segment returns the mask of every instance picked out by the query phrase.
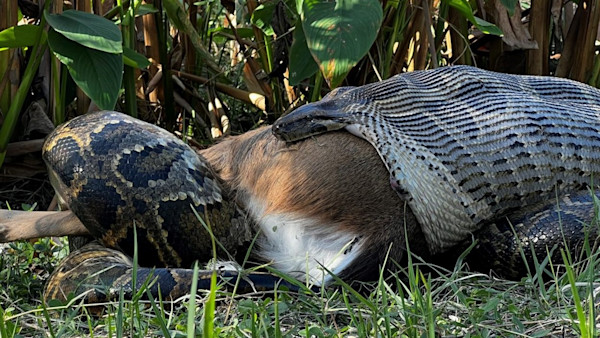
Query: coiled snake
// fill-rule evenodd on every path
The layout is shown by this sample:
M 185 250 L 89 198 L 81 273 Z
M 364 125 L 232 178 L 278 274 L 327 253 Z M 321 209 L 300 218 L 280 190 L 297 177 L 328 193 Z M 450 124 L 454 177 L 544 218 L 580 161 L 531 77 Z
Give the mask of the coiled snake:
M 379 83 L 361 87 L 337 89 L 319 102 L 304 106 L 276 122 L 272 129 L 279 138 L 291 143 L 324 132 L 343 128 L 368 141 L 375 147 L 390 173 L 392 187 L 410 207 L 415 229 L 421 228 L 430 253 L 445 252 L 471 239 L 473 233 L 481 242 L 476 249 L 484 252 L 485 262 L 511 276 L 521 274 L 523 269 L 517 253 L 519 245 L 533 245 L 539 254 L 556 245 L 579 246 L 586 236 L 597 237 L 597 230 L 581 225 L 595 221 L 591 180 L 600 174 L 600 91 L 582 84 L 562 79 L 498 74 L 469 67 L 448 67 L 435 70 L 403 74 Z M 102 112 L 74 119 L 56 130 L 45 143 L 44 152 L 58 194 L 103 245 L 94 244 L 67 259 L 54 275 L 47 292 L 52 298 L 77 287 L 64 285 L 71 279 L 81 281 L 71 270 L 82 262 L 104 257 L 93 270 L 104 264 L 120 265 L 104 284 L 127 285 L 128 280 L 114 284 L 130 272 L 131 262 L 107 247 L 131 254 L 133 249 L 133 227 L 136 226 L 141 265 L 146 266 L 188 267 L 195 259 L 206 260 L 211 257 L 209 228 L 220 243 L 220 256 L 230 258 L 245 248 L 258 231 L 256 225 L 262 221 L 245 215 L 252 206 L 236 185 L 221 179 L 194 151 L 161 129 L 114 112 Z M 177 288 L 190 278 L 187 270 L 156 270 L 166 276 L 167 291 Z M 360 247 L 361 236 L 355 236 L 347 251 Z M 205 219 L 207 226 L 201 226 L 196 213 Z M 341 269 L 351 270 L 356 259 Z M 346 273 L 344 277 L 350 280 L 357 276 Z M 391 243 L 378 243 L 383 248 Z
M 153 292 L 161 285 L 162 294 L 173 298 L 185 293 L 191 284 L 192 271 L 172 267 L 190 267 L 195 260 L 208 261 L 212 256 L 211 235 L 217 239 L 219 257 L 233 259 L 241 247 L 243 255 L 252 238 L 251 225 L 227 191 L 223 188 L 205 161 L 188 146 L 163 129 L 117 112 L 99 112 L 78 117 L 58 127 L 46 140 L 42 155 L 48 165 L 51 181 L 62 204 L 72 210 L 97 240 L 72 254 L 57 269 L 47 284 L 45 297 L 65 299 L 70 292 L 76 294 L 88 292 L 86 299 L 91 302 L 101 301 L 114 296 L 122 286 L 129 293 L 135 288 L 132 284 L 132 260 L 135 239 L 139 248 L 139 265 L 148 269 L 140 269 L 137 281 L 138 289 L 149 275 L 158 279 Z M 267 276 L 253 274 L 240 281 L 239 290 L 252 289 L 252 280 L 257 285 L 273 283 Z M 220 272 L 221 279 L 236 277 L 235 272 Z M 207 288 L 210 272 L 201 272 Z M 137 235 L 134 239 L 134 227 Z

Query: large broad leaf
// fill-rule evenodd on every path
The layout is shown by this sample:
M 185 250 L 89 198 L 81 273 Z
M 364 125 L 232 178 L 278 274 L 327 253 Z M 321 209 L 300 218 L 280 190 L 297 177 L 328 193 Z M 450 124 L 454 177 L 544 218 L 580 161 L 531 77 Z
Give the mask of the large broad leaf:
M 448 4 L 456 9 L 466 18 L 470 21 L 482 32 L 486 34 L 501 36 L 504 34 L 498 27 L 493 24 L 482 19 L 474 16 L 471 6 L 467 0 L 445 0 Z
M 10 48 L 21 48 L 25 47 L 32 46 L 37 43 L 43 43 L 47 37 L 45 32 L 42 30 L 42 41 L 38 41 L 38 35 L 42 29 L 36 25 L 22 25 L 20 26 L 13 26 L 4 30 L 0 32 L 0 50 L 4 50 Z
M 295 28 L 292 45 L 290 49 L 289 66 L 289 77 L 290 85 L 295 86 L 305 79 L 319 71 L 319 67 L 313 58 L 308 48 L 303 30 L 301 25 L 299 25 Z
M 337 87 L 342 81 L 353 66 L 368 52 L 376 37 L 382 21 L 382 10 L 380 2 L 376 0 L 337 0 L 337 2 L 327 2 L 320 0 L 304 0 L 303 5 L 302 26 L 305 33 L 308 48 L 321 69 L 323 75 L 331 88 Z
M 53 14 L 45 13 L 45 16 L 50 26 L 57 32 L 58 32 L 68 39 L 72 40 L 86 47 L 98 50 L 104 52 L 118 54 L 122 53 L 122 37 L 119 28 L 112 22 L 102 17 L 81 11 L 68 10 L 60 14 Z
M 103 110 L 110 110 L 114 109 L 121 85 L 122 80 L 123 62 L 123 56 L 119 54 L 108 53 L 93 49 L 87 48 L 71 40 L 66 38 L 61 34 L 51 29 L 48 34 L 48 41 L 51 49 L 59 60 L 66 65 L 68 70 L 76 84 Z

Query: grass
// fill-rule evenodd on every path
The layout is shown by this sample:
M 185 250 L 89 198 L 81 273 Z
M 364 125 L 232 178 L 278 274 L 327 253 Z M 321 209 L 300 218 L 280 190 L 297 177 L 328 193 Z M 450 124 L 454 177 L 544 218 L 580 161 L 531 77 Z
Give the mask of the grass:
M 271 337 L 390 336 L 411 337 L 465 336 L 481 337 L 494 336 L 534 337 L 551 335 L 592 337 L 598 334 L 597 318 L 600 305 L 597 294 L 600 289 L 598 254 L 593 252 L 585 261 L 564 266 L 549 264 L 546 270 L 550 277 L 545 283 L 534 277 L 511 281 L 494 278 L 489 275 L 467 271 L 460 264 L 452 271 L 441 270 L 437 273 L 425 273 L 421 262 L 415 259 L 408 268 L 388 278 L 381 277 L 378 282 L 361 285 L 364 291 L 358 292 L 345 284 L 315 293 L 289 293 L 284 290 L 246 295 L 233 295 L 216 290 L 214 300 L 207 291 L 192 292 L 189 298 L 179 299 L 170 303 L 158 299 L 144 302 L 139 300 L 121 300 L 97 306 L 85 305 L 74 299 L 69 305 L 43 304 L 40 300 L 44 281 L 52 267 L 65 253 L 64 244 L 45 239 L 32 243 L 12 243 L 4 247 L 0 260 L 0 337 L 40 336 L 44 337 L 77 336 L 109 337 L 136 336 L 224 336 Z M 212 327 L 205 322 L 211 318 Z

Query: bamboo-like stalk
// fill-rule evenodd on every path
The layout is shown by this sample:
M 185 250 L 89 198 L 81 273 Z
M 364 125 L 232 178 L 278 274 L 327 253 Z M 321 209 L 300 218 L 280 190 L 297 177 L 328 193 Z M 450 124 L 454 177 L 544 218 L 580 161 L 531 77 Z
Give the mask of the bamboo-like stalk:
M 600 5 L 597 0 L 586 0 L 580 2 L 574 16 L 566 37 L 562 54 L 556 70 L 556 76 L 571 78 L 585 83 L 591 75 L 594 59 L 594 44 L 600 19 Z
M 531 49 L 527 51 L 527 65 L 526 70 L 528 74 L 535 75 L 547 75 L 549 72 L 548 66 L 549 62 L 549 51 L 550 37 L 548 32 L 550 31 L 551 15 L 550 11 L 551 5 L 551 1 L 545 0 L 533 0 L 531 5 L 529 29 L 532 39 L 536 41 L 538 45 L 538 49 Z
M 209 88 L 207 92 L 210 100 L 210 102 L 208 102 L 207 109 L 209 113 L 208 117 L 211 125 L 210 132 L 211 130 L 211 138 L 215 139 L 223 136 L 223 131 L 222 127 L 220 123 L 220 116 L 225 114 L 222 111 L 222 105 L 216 94 L 214 90 Z
M 426 32 L 425 36 L 427 36 L 427 45 L 430 53 L 430 57 L 431 61 L 430 64 L 431 68 L 437 68 L 438 64 L 437 56 L 437 52 L 435 46 L 435 40 L 432 31 L 432 26 L 431 19 L 430 8 L 429 4 L 427 0 L 422 0 L 424 21 L 424 27 L 423 27 Z M 424 65 L 422 69 L 424 69 Z
M 137 104 L 135 71 L 135 70 L 132 66 L 124 65 L 123 81 L 125 104 L 125 112 L 134 117 L 138 117 Z M 136 41 L 135 28 L 135 9 L 138 4 L 140 4 L 140 0 L 131 3 L 126 12 L 121 17 L 121 23 L 122 27 L 121 29 L 124 47 L 135 50 Z
M 596 55 L 594 58 L 594 63 L 589 82 L 587 83 L 592 86 L 597 86 L 598 82 L 600 79 L 600 55 Z
M 75 4 L 76 6 L 75 8 L 80 11 L 83 11 L 88 13 L 92 13 L 92 2 L 89 0 L 76 0 Z
M 393 9 L 394 17 L 394 23 L 393 23 L 391 35 L 388 40 L 386 52 L 382 66 L 382 77 L 385 79 L 389 78 L 392 74 L 390 72 L 392 68 L 392 64 L 394 59 L 395 47 L 402 41 L 397 41 L 400 39 L 405 39 L 402 33 L 405 27 L 406 23 L 406 17 L 407 5 L 408 1 L 403 2 L 398 4 L 398 8 Z
M 193 47 L 190 36 L 185 35 L 184 41 L 185 61 L 185 70 L 190 73 L 197 74 L 196 64 L 197 56 L 196 50 Z M 196 0 L 187 0 L 188 4 L 188 12 L 189 20 L 196 29 L 196 24 L 198 12 L 198 8 L 195 4 Z
M 422 70 L 426 68 L 427 64 L 428 44 L 429 46 L 428 38 L 431 25 L 428 24 L 428 20 L 426 19 L 427 13 L 425 6 L 429 6 L 428 5 L 427 1 L 421 0 L 420 1 L 418 6 L 417 15 L 419 18 L 418 31 L 417 29 L 418 35 L 415 35 L 413 55 L 413 66 L 412 70 Z
M 560 77 L 569 77 L 573 63 L 572 62 L 577 46 L 579 31 L 580 22 L 583 15 L 581 10 L 577 9 L 575 13 L 572 20 L 565 38 L 564 41 L 563 51 L 555 72 L 555 76 Z
M 237 88 L 231 87 L 217 82 L 213 84 L 217 90 L 221 92 L 234 98 L 253 105 L 258 108 L 262 110 L 266 110 L 266 99 L 263 95 L 256 93 L 248 92 Z M 207 78 L 175 70 L 171 70 L 171 73 L 180 77 L 184 78 L 203 84 L 207 84 L 211 83 L 211 80 Z
M 157 15 L 145 15 L 142 17 L 143 23 L 143 28 L 145 48 L 145 55 L 152 62 L 148 68 L 149 78 L 151 79 L 155 77 L 159 70 L 160 69 L 156 66 L 161 63 L 159 48 L 159 43 L 157 27 Z M 155 89 L 148 93 L 148 99 L 151 104 L 158 104 L 162 99 L 162 86 L 160 85 Z M 145 0 L 144 4 L 152 4 L 153 0 Z
M 19 67 L 19 62 L 16 56 L 16 50 L 12 49 L 10 49 L 0 52 L 0 73 L 2 77 L 6 76 L 6 80 L 2 84 L 3 88 L 0 88 L 0 112 L 7 112 L 11 104 L 11 100 L 14 96 L 18 87 L 20 74 Z M 0 30 L 4 30 L 17 24 L 17 0 L 8 0 L 2 5 L 0 5 Z M 2 121 L 0 116 L 0 118 L 0 124 Z
M 2 166 L 6 153 L 7 146 L 17 122 L 21 110 L 26 97 L 29 93 L 30 88 L 40 63 L 41 59 L 47 48 L 47 41 L 42 39 L 43 30 L 40 30 L 36 40 L 38 41 L 33 48 L 30 59 L 27 65 L 20 85 L 5 116 L 5 120 L 0 128 L 0 167 Z M 46 23 L 45 17 L 42 14 L 40 26 L 44 27 Z M 48 9 L 50 1 L 46 2 L 44 10 Z
M 578 11 L 582 10 L 584 14 L 580 24 L 581 25 L 578 36 L 579 36 L 578 42 L 579 48 L 577 48 L 578 53 L 575 54 L 574 65 L 575 66 L 571 74 L 571 78 L 583 82 L 587 82 L 588 81 L 592 71 L 594 60 L 596 38 L 600 21 L 600 2 L 597 0 L 584 0 L 579 3 Z
M 90 106 L 91 101 L 89 97 L 85 94 L 81 88 L 77 87 L 76 91 L 77 101 L 77 111 L 81 114 L 87 112 Z M 91 13 L 92 9 L 91 2 L 88 0 L 77 0 L 75 3 L 75 8 L 80 11 Z
M 67 76 L 67 68 L 61 64 L 61 62 L 55 57 L 53 53 L 50 53 L 50 57 L 49 59 L 51 71 L 50 102 L 51 111 L 53 115 L 53 122 L 57 125 L 64 122 L 65 118 L 65 92 Z M 63 12 L 63 0 L 54 0 L 52 6 L 52 13 L 59 14 Z
M 154 0 L 159 10 L 156 15 L 158 38 L 159 53 L 161 68 L 164 74 L 170 74 L 171 66 L 168 57 L 167 44 L 168 30 L 169 26 L 165 11 L 163 11 L 162 0 Z M 164 98 L 161 102 L 164 113 L 166 129 L 171 131 L 175 129 L 176 117 L 174 106 L 175 100 L 174 100 L 172 80 L 170 76 L 162 76 L 163 94 Z M 191 29 L 191 32 L 196 32 L 195 30 Z
M 411 3 L 408 9 L 409 9 L 408 16 L 409 18 L 406 30 L 405 31 L 404 38 L 399 45 L 396 51 L 392 65 L 391 72 L 390 70 L 391 75 L 400 73 L 406 61 L 410 62 L 412 57 L 413 49 L 410 47 L 413 43 L 413 39 L 420 25 L 419 19 L 423 17 L 418 14 L 414 3 Z
M 452 56 L 450 61 L 454 64 L 471 65 L 472 63 L 472 56 L 470 48 L 468 44 L 468 27 L 467 22 L 463 15 L 457 10 L 451 7 L 449 10 L 448 20 L 451 26 L 450 31 L 450 38 L 452 46 Z

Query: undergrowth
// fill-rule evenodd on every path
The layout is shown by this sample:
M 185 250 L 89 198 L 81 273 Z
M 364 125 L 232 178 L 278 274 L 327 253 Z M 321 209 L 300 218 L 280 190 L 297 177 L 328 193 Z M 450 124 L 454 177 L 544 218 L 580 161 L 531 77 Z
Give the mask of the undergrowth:
M 43 239 L 35 243 L 23 242 L 6 245 L 0 257 L 0 337 L 46 337 L 73 336 L 113 337 L 134 336 L 232 336 L 273 337 L 386 336 L 419 337 L 456 336 L 573 336 L 592 337 L 598 334 L 597 318 L 600 308 L 597 295 L 600 288 L 598 252 L 590 252 L 590 257 L 576 264 L 549 264 L 544 271 L 536 271 L 551 277 L 544 279 L 531 276 L 518 281 L 508 281 L 485 274 L 469 272 L 460 261 L 453 271 L 429 266 L 426 273 L 422 262 L 415 258 L 407 268 L 390 277 L 381 277 L 378 282 L 351 286 L 341 282 L 336 286 L 316 292 L 292 293 L 282 290 L 242 295 L 234 295 L 216 290 L 215 298 L 211 301 L 207 291 L 192 292 L 190 296 L 170 302 L 160 301 L 120 300 L 99 305 L 84 304 L 76 298 L 66 305 L 53 302 L 44 305 L 41 300 L 43 282 L 52 268 L 65 254 L 64 244 Z M 205 319 L 213 316 L 212 325 L 206 325 Z

